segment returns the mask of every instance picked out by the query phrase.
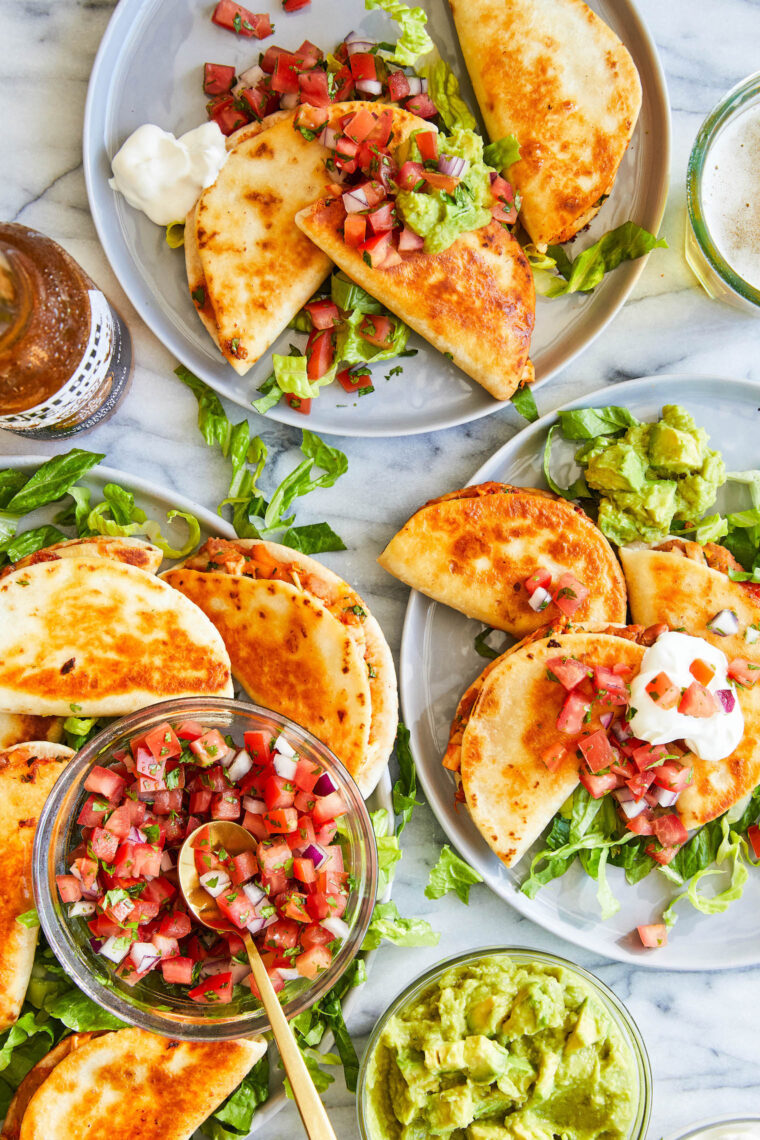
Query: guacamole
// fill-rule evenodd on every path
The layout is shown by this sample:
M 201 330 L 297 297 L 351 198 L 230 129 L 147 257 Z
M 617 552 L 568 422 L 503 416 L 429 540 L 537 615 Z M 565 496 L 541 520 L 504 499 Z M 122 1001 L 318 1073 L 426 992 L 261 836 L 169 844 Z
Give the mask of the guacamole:
M 491 192 L 489 170 L 483 159 L 483 140 L 472 130 L 464 128 L 455 130 L 448 136 L 441 134 L 438 138 L 439 153 L 464 159 L 469 163 L 457 187 L 451 194 L 439 189 L 423 192 L 412 190 L 399 190 L 396 199 L 397 211 L 406 225 L 425 240 L 424 250 L 428 253 L 438 253 L 448 248 L 460 234 L 480 228 L 490 222 L 493 196 Z M 420 157 L 412 134 L 408 156 L 414 161 Z
M 451 969 L 389 1020 L 370 1057 L 366 1079 L 367 1117 L 371 1140 L 425 1140 L 429 1137 L 456 1140 L 562 1140 L 625 1140 L 637 1108 L 637 1077 L 632 1051 L 598 997 L 570 970 L 536 962 L 520 965 L 501 955 Z
M 707 447 L 708 435 L 683 408 L 677 405 L 668 405 L 662 408 L 662 418 L 654 424 L 637 423 L 617 438 L 596 437 L 576 452 L 576 459 L 584 469 L 587 486 L 602 496 L 599 505 L 598 523 L 604 534 L 620 546 L 636 540 L 652 542 L 668 534 L 674 521 L 695 523 L 714 502 L 717 490 L 725 481 L 725 466 L 720 453 Z

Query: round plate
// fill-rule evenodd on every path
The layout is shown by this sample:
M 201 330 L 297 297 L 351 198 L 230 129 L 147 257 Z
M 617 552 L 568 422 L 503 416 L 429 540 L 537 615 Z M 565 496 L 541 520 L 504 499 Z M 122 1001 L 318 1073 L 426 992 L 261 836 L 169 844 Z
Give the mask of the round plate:
M 206 120 L 205 99 L 200 85 L 204 61 L 235 63 L 239 72 L 258 60 L 259 41 L 238 38 L 210 23 L 210 8 L 193 0 L 121 0 L 103 38 L 90 80 L 84 126 L 84 168 L 91 211 L 102 244 L 115 273 L 140 316 L 178 359 L 223 395 L 248 409 L 272 367 L 269 352 L 242 378 L 221 357 L 199 321 L 188 293 L 182 250 L 169 250 L 162 230 L 109 189 L 110 159 L 133 130 L 147 121 L 179 134 Z M 267 415 L 282 422 L 335 434 L 363 436 L 406 435 L 449 427 L 484 416 L 503 406 L 414 333 L 408 344 L 419 351 L 415 357 L 374 367 L 375 393 L 369 398 L 351 398 L 336 383 L 323 389 L 307 420 L 282 402 Z M 590 0 L 631 51 L 641 78 L 645 98 L 635 134 L 621 165 L 611 197 L 573 249 L 573 254 L 630 217 L 653 233 L 659 229 L 668 186 L 670 121 L 666 86 L 653 42 L 630 0 Z M 551 301 L 538 299 L 532 354 L 539 385 L 550 378 L 596 337 L 624 303 L 643 267 L 643 258 L 617 268 L 593 293 Z M 317 3 L 289 17 L 276 0 L 266 0 L 256 6 L 275 15 L 276 33 L 269 42 L 293 48 L 307 38 L 328 50 L 354 27 L 386 39 L 396 27 L 382 12 L 365 13 L 362 0 L 333 0 L 327 29 L 323 6 Z M 457 72 L 470 107 L 476 107 L 446 0 L 426 0 L 431 36 Z M 287 353 L 292 334 L 287 329 L 273 345 L 275 351 Z M 402 363 L 403 374 L 383 379 L 396 363 Z
M 680 970 L 715 969 L 760 964 L 760 874 L 751 875 L 742 898 L 721 915 L 705 917 L 686 903 L 680 904 L 678 919 L 665 948 L 646 952 L 633 932 L 636 926 L 654 921 L 677 891 L 663 876 L 652 874 L 635 886 L 628 885 L 620 868 L 609 869 L 609 881 L 622 907 L 612 919 L 602 922 L 596 898 L 596 885 L 576 863 L 568 873 L 540 890 L 533 901 L 518 891 L 532 857 L 542 846 L 540 840 L 514 869 L 505 868 L 481 837 L 464 806 L 454 804 L 454 779 L 440 764 L 458 699 L 487 663 L 474 651 L 473 640 L 484 626 L 413 591 L 407 607 L 401 651 L 400 688 L 404 719 L 409 728 L 419 775 L 430 805 L 450 839 L 498 896 L 546 929 L 574 943 L 613 959 L 642 966 Z M 744 381 L 660 375 L 609 387 L 566 405 L 570 408 L 615 404 L 627 407 L 642 421 L 658 418 L 663 402 L 682 404 L 710 434 L 712 446 L 722 450 L 729 471 L 757 467 L 757 435 L 760 428 L 760 386 Z M 472 484 L 493 480 L 524 486 L 544 487 L 542 460 L 547 431 L 557 421 L 554 413 L 538 421 L 513 438 L 473 475 Z M 555 462 L 552 469 L 561 484 L 564 478 Z M 738 500 L 730 503 L 730 509 L 739 509 Z
M 201 527 L 201 542 L 213 535 L 233 539 L 237 537 L 231 525 L 214 513 L 173 492 L 167 493 L 155 484 L 114 468 L 100 465 L 86 474 L 80 482 L 92 488 L 95 494 L 99 494 L 106 483 L 114 482 L 134 492 L 137 506 L 143 509 L 149 517 L 157 520 L 170 541 L 182 541 L 184 524 L 180 521 L 174 524 L 166 524 L 166 513 L 174 508 L 192 514 L 198 519 Z M 286 1104 L 282 1072 L 274 1062 L 271 1066 L 270 1097 L 257 1111 L 251 1135 L 273 1118 Z M 377 787 L 367 801 L 370 812 L 382 808 L 393 814 L 390 774 L 386 769 Z M 51 505 L 25 517 L 24 522 L 25 529 L 50 521 L 59 507 Z M 362 987 L 351 990 L 342 1003 L 346 1020 L 360 1009 L 362 996 Z M 4 466 L 32 471 L 39 467 L 43 459 L 38 456 L 10 458 Z M 370 951 L 365 954 L 368 973 L 377 951 Z M 329 1048 L 332 1043 L 332 1036 L 327 1034 L 320 1048 Z M 390 898 L 390 887 L 383 897 L 383 902 Z

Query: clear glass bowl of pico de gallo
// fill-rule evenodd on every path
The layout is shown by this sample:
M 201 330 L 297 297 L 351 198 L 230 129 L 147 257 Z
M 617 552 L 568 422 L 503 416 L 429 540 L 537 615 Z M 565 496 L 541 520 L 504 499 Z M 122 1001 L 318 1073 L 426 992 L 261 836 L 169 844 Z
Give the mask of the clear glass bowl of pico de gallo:
M 186 836 L 211 819 L 235 820 L 257 839 L 255 858 L 214 851 L 203 879 L 239 929 L 246 925 L 258 946 L 288 1018 L 302 1012 L 330 990 L 359 951 L 371 917 L 377 887 L 377 852 L 372 826 L 362 796 L 348 772 L 326 746 L 299 725 L 265 708 L 225 698 L 189 698 L 161 703 L 119 719 L 87 743 L 65 768 L 46 803 L 36 831 L 33 859 L 35 899 L 43 932 L 61 965 L 88 996 L 126 1022 L 169 1036 L 187 1039 L 223 1039 L 264 1032 L 269 1024 L 254 988 L 241 938 L 208 930 L 188 914 L 178 885 L 177 856 Z

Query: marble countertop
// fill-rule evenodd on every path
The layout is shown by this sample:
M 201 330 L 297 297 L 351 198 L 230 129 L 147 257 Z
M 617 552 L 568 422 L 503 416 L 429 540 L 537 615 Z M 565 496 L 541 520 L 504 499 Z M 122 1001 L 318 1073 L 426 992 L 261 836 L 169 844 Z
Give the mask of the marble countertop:
M 81 129 L 87 82 L 97 46 L 114 6 L 113 0 L 0 0 L 1 49 L 0 114 L 0 217 L 39 228 L 57 239 L 77 258 L 117 306 L 130 324 L 137 363 L 131 389 L 115 417 L 76 443 L 107 453 L 107 462 L 214 508 L 226 490 L 225 463 L 205 448 L 196 428 L 196 400 L 172 377 L 173 359 L 139 320 L 114 279 L 98 243 L 87 206 L 81 160 Z M 566 955 L 596 972 L 626 1003 L 644 1035 L 656 1080 L 650 1137 L 660 1137 L 709 1116 L 760 1114 L 760 1058 L 755 1021 L 760 999 L 760 969 L 684 975 L 633 968 L 606 961 L 563 942 L 515 914 L 482 886 L 473 889 L 468 910 L 452 895 L 436 903 L 423 898 L 422 885 L 445 837 L 429 809 L 421 806 L 403 837 L 404 855 L 394 892 L 402 913 L 425 915 L 442 934 L 440 949 L 402 951 L 388 946 L 378 953 L 360 1013 L 350 1027 L 359 1045 L 390 1000 L 409 980 L 442 957 L 483 944 L 527 945 Z M 593 345 L 537 396 L 542 413 L 602 385 L 649 374 L 673 372 L 760 380 L 759 322 L 712 301 L 701 292 L 684 261 L 685 171 L 690 146 L 705 113 L 730 86 L 757 68 L 760 4 L 751 0 L 640 0 L 639 7 L 655 38 L 667 76 L 673 115 L 673 144 L 670 199 L 662 230 L 671 247 L 650 260 L 625 308 Z M 299 512 L 299 523 L 326 517 L 349 545 L 347 553 L 325 558 L 368 597 L 394 648 L 398 648 L 407 590 L 376 567 L 375 552 L 421 501 L 466 482 L 473 471 L 524 424 L 510 408 L 459 429 L 409 438 L 343 441 L 352 469 L 359 478 L 311 496 Z M 278 479 L 293 465 L 299 432 L 255 417 L 255 428 L 269 445 Z M 344 1140 L 358 1138 L 353 1098 L 338 1079 L 326 1096 L 336 1133 Z M 302 1134 L 295 1109 L 291 1104 L 258 1134 L 265 1140 L 282 1140 Z M 0 458 L 67 449 L 0 432 Z M 233 420 L 244 413 L 230 406 Z

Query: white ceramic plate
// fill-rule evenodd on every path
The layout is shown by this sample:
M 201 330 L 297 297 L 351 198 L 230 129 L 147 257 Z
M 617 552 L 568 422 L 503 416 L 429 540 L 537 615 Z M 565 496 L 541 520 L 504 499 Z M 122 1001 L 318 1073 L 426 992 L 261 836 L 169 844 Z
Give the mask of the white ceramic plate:
M 150 518 L 156 519 L 170 542 L 181 544 L 184 538 L 184 523 L 180 520 L 173 524 L 166 524 L 166 515 L 169 510 L 176 509 L 192 514 L 198 519 L 201 527 L 201 541 L 212 535 L 232 539 L 236 537 L 233 528 L 216 514 L 173 492 L 168 493 L 152 483 L 116 469 L 101 465 L 87 473 L 81 482 L 92 488 L 94 502 L 106 483 L 114 482 L 134 492 L 137 506 L 142 508 Z M 283 1075 L 276 1063 L 276 1052 L 270 1055 L 271 1066 L 270 1097 L 256 1114 L 251 1135 L 269 1121 L 284 1107 L 286 1100 L 283 1085 Z M 384 807 L 393 815 L 390 776 L 387 768 L 377 787 L 367 801 L 370 812 Z M 51 520 L 61 505 L 45 507 L 24 519 L 24 530 Z M 343 1009 L 347 1021 L 360 1007 L 363 991 L 361 986 L 351 991 L 343 1001 Z M 42 457 L 15 457 L 3 462 L 3 466 L 32 471 L 41 465 Z M 376 951 L 370 951 L 365 957 L 368 973 Z M 331 1035 L 321 1047 L 329 1047 L 332 1041 Z M 385 900 L 391 897 L 388 889 Z
M 428 800 L 443 828 L 465 859 L 477 868 L 493 891 L 516 909 L 556 935 L 605 956 L 641 966 L 682 970 L 735 967 L 760 964 L 760 873 L 751 873 L 743 898 L 722 915 L 705 917 L 684 903 L 665 949 L 646 952 L 633 932 L 637 925 L 652 922 L 676 891 L 662 876 L 654 872 L 636 886 L 626 885 L 621 869 L 610 868 L 609 880 L 622 905 L 617 915 L 603 923 L 599 915 L 595 883 L 576 865 L 530 900 L 519 891 L 532 855 L 543 847 L 540 841 L 515 869 L 506 869 L 479 834 L 463 805 L 454 806 L 454 779 L 439 763 L 448 739 L 449 726 L 459 698 L 487 662 L 474 651 L 473 640 L 482 625 L 413 591 L 407 609 L 402 643 L 400 681 L 402 706 L 421 780 Z M 608 387 L 567 405 L 571 408 L 615 404 L 629 408 L 641 420 L 654 420 L 665 403 L 681 403 L 710 434 L 712 446 L 721 449 L 729 470 L 749 469 L 759 465 L 760 386 L 746 381 L 661 375 Z M 492 480 L 544 488 L 542 461 L 545 438 L 557 415 L 550 414 L 518 434 L 473 475 L 472 484 Z M 739 499 L 733 491 L 730 509 L 738 509 Z
M 324 0 L 289 16 L 277 0 L 259 0 L 254 9 L 272 12 L 277 31 L 268 41 L 242 40 L 210 23 L 211 5 L 193 0 L 121 0 L 104 36 L 91 76 L 84 125 L 84 167 L 91 210 L 101 242 L 115 273 L 141 317 L 175 356 L 223 395 L 249 409 L 260 384 L 271 372 L 270 352 L 242 378 L 222 359 L 201 325 L 188 294 L 182 252 L 167 249 L 163 231 L 108 188 L 111 158 L 134 128 L 151 121 L 178 134 L 206 120 L 202 90 L 202 64 L 207 61 L 235 63 L 241 72 L 271 43 L 295 49 L 306 37 L 329 51 L 354 27 L 387 40 L 395 27 L 382 12 L 365 13 L 363 0 L 330 0 L 327 20 Z M 334 434 L 364 436 L 405 435 L 448 427 L 486 415 L 503 406 L 416 335 L 409 340 L 419 355 L 401 361 L 403 374 L 384 381 L 389 367 L 375 366 L 375 395 L 353 400 L 335 383 L 322 391 L 307 420 L 283 402 L 267 414 L 273 419 Z M 591 6 L 613 27 L 632 53 L 642 80 L 644 100 L 639 122 L 610 197 L 589 229 L 572 247 L 574 255 L 604 232 L 630 218 L 655 233 L 661 222 L 668 185 L 670 117 L 667 93 L 656 49 L 631 0 L 590 0 Z M 549 379 L 591 342 L 622 306 L 644 265 L 642 259 L 619 267 L 593 294 L 551 301 L 539 299 L 532 353 L 539 384 Z M 460 53 L 447 0 L 424 0 L 433 39 L 459 75 L 467 102 L 476 106 Z M 286 330 L 273 349 L 285 353 L 292 334 Z

